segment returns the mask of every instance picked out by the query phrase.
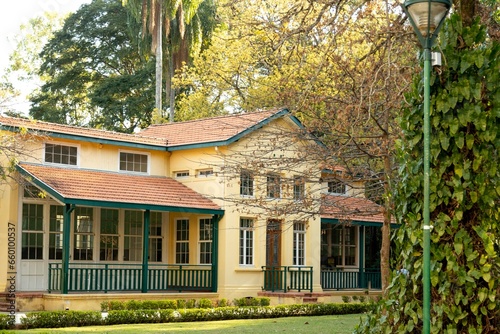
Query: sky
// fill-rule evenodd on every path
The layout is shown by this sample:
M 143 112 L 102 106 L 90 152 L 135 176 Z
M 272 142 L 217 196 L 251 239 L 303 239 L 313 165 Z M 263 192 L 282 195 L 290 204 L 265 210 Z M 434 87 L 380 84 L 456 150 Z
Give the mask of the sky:
M 0 73 L 4 73 L 9 61 L 9 56 L 15 48 L 15 37 L 20 31 L 21 24 L 26 23 L 32 18 L 42 15 L 45 11 L 55 11 L 64 14 L 71 12 L 75 12 L 82 4 L 90 3 L 91 0 L 7 0 L 2 0 L 0 7 Z

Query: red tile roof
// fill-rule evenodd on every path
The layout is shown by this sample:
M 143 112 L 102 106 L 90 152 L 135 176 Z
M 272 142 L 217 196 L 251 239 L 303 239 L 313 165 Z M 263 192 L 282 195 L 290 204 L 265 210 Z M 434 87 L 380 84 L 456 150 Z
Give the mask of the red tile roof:
M 161 206 L 210 210 L 221 210 L 219 206 L 210 200 L 179 182 L 173 179 L 165 177 L 146 176 L 121 173 L 52 166 L 26 163 L 20 163 L 19 166 L 22 170 L 52 189 L 66 200 L 75 200 L 94 201 Z
M 157 138 L 133 134 L 128 134 L 91 128 L 66 125 L 26 119 L 0 116 L 0 126 L 5 127 L 24 128 L 45 133 L 50 136 L 51 133 L 65 134 L 72 136 L 79 136 L 97 139 L 110 140 L 157 146 L 166 146 L 166 140 L 162 138 Z
M 383 211 L 383 207 L 365 198 L 357 197 L 340 196 L 330 195 L 324 195 L 322 199 L 321 212 L 321 218 L 337 219 L 341 221 L 352 221 L 373 222 L 382 223 L 384 220 Z
M 140 132 L 141 135 L 167 139 L 169 147 L 175 146 L 190 145 L 202 143 L 219 142 L 227 141 L 248 129 L 259 124 L 274 115 L 285 109 L 274 109 L 271 110 L 223 116 L 195 120 L 183 122 L 153 125 Z

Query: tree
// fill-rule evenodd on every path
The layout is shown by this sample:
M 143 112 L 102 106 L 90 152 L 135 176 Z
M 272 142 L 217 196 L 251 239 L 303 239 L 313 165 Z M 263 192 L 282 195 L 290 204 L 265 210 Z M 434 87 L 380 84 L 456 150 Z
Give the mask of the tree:
M 431 332 L 482 333 L 497 333 L 500 326 L 500 283 L 499 207 L 500 185 L 499 155 L 500 141 L 497 132 L 500 121 L 500 87 L 498 83 L 500 70 L 500 44 L 496 40 L 487 38 L 487 28 L 476 19 L 468 25 L 461 19 L 469 20 L 470 15 L 454 13 L 444 26 L 439 44 L 444 59 L 443 66 L 435 69 L 431 81 L 431 194 L 430 203 L 432 230 L 431 241 Z M 419 76 L 415 76 L 412 89 L 407 96 L 408 103 L 403 110 L 402 124 L 404 139 L 401 143 L 401 167 L 402 179 L 395 194 L 398 219 L 402 225 L 394 236 L 396 263 L 409 271 L 408 275 L 394 275 L 387 298 L 380 303 L 358 332 L 362 333 L 407 332 L 419 332 L 422 326 L 422 217 L 423 178 L 422 169 L 422 117 L 421 110 L 423 86 Z
M 63 29 L 58 31 L 42 51 L 41 56 L 43 61 L 39 74 L 48 78 L 39 92 L 32 97 L 33 105 L 29 114 L 36 119 L 66 124 L 85 125 L 123 132 L 132 132 L 136 129 L 145 127 L 150 124 L 153 107 L 152 99 L 153 63 L 145 60 L 137 50 L 135 39 L 128 33 L 132 30 L 127 19 L 128 15 L 119 0 L 95 0 L 91 4 L 83 6 L 66 20 Z
M 156 110 L 158 119 L 163 118 L 162 95 L 162 72 L 166 72 L 166 92 L 170 105 L 169 118 L 170 122 L 174 122 L 175 104 L 175 91 L 172 87 L 171 80 L 176 70 L 180 69 L 183 64 L 189 62 L 190 56 L 199 53 L 202 47 L 209 42 L 212 31 L 216 25 L 215 14 L 215 2 L 211 0 L 185 1 L 181 0 L 175 1 L 154 0 L 150 2 L 146 0 L 124 0 L 123 3 L 142 24 L 141 34 L 144 39 L 148 33 L 151 37 L 151 51 L 156 54 Z M 168 54 L 167 63 L 163 62 L 163 53 Z
M 338 166 L 346 168 L 356 183 L 368 185 L 367 196 L 384 206 L 386 214 L 384 226 L 382 256 L 383 286 L 387 288 L 390 269 L 389 265 L 390 227 L 393 208 L 391 192 L 398 173 L 394 158 L 394 144 L 400 133 L 397 119 L 403 94 L 410 82 L 412 58 L 410 40 L 398 38 L 403 30 L 403 21 L 396 3 L 372 1 L 352 2 L 265 1 L 265 11 L 261 4 L 248 1 L 231 1 L 222 6 L 221 15 L 229 28 L 218 30 L 214 37 L 217 41 L 194 62 L 191 68 L 178 77 L 177 83 L 190 92 L 181 98 L 179 113 L 186 114 L 201 106 L 213 114 L 271 107 L 287 106 L 329 149 L 324 151 L 307 151 L 322 161 L 321 165 L 333 169 Z

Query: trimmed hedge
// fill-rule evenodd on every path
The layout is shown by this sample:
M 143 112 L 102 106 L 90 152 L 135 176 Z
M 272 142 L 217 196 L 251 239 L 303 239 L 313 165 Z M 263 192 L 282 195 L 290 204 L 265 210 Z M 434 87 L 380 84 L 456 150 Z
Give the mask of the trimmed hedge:
M 97 325 L 102 325 L 103 323 L 101 312 L 95 311 L 43 311 L 39 312 L 27 313 L 25 318 L 21 318 L 21 323 L 24 328 L 48 328 L 71 327 L 77 327 Z
M 51 328 L 77 326 L 128 324 L 153 323 L 209 321 L 240 319 L 272 318 L 298 316 L 316 316 L 327 315 L 356 314 L 366 312 L 369 307 L 370 303 L 360 303 L 346 304 L 330 303 L 328 304 L 304 304 L 269 306 L 225 307 L 214 308 L 168 309 L 128 309 L 110 310 L 104 319 L 99 311 L 73 311 L 37 312 L 29 313 L 21 321 L 24 328 Z M 131 307 L 137 307 L 132 302 Z
M 7 329 L 12 327 L 11 324 L 11 319 L 9 315 L 4 314 L 0 314 L 0 329 Z

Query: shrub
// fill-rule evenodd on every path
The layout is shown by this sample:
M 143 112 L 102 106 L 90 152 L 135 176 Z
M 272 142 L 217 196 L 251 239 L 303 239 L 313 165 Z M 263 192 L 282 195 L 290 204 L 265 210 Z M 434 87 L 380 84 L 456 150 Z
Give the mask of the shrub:
M 269 306 L 270 304 L 270 298 L 264 297 L 258 298 L 260 301 L 260 306 Z
M 228 299 L 223 298 L 219 300 L 218 299 L 217 306 L 220 307 L 225 307 L 229 306 L 229 304 L 227 300 Z
M 247 297 L 242 297 L 244 298 L 240 298 L 234 299 L 233 304 L 236 306 L 242 307 L 249 306 L 269 306 L 270 304 L 270 298 L 262 297 L 263 298 Z
M 177 308 L 179 309 L 186 308 L 186 301 L 184 300 L 179 300 L 181 299 L 177 300 Z
M 359 300 L 362 304 L 363 303 L 366 301 L 366 297 L 364 296 L 359 296 Z
M 358 299 L 358 297 L 359 296 L 356 295 L 352 296 L 352 300 L 355 301 L 359 300 Z
M 11 319 L 9 315 L 4 314 L 0 314 L 0 329 L 7 329 L 11 327 Z
M 196 300 L 194 299 L 190 299 L 186 301 L 186 308 L 191 309 L 191 308 L 195 308 L 196 306 Z
M 211 308 L 213 307 L 213 303 L 210 299 L 204 298 L 203 298 L 199 300 L 198 305 L 199 308 L 208 309 L 206 308 Z
M 76 326 L 76 327 L 96 325 L 102 324 L 102 317 L 100 312 L 96 311 L 54 311 L 50 312 L 46 311 L 39 312 L 27 313 L 25 318 L 21 318 L 21 323 L 24 328 L 54 328 Z
M 343 296 L 341 297 L 343 302 L 345 303 L 349 303 L 351 298 L 348 296 Z

